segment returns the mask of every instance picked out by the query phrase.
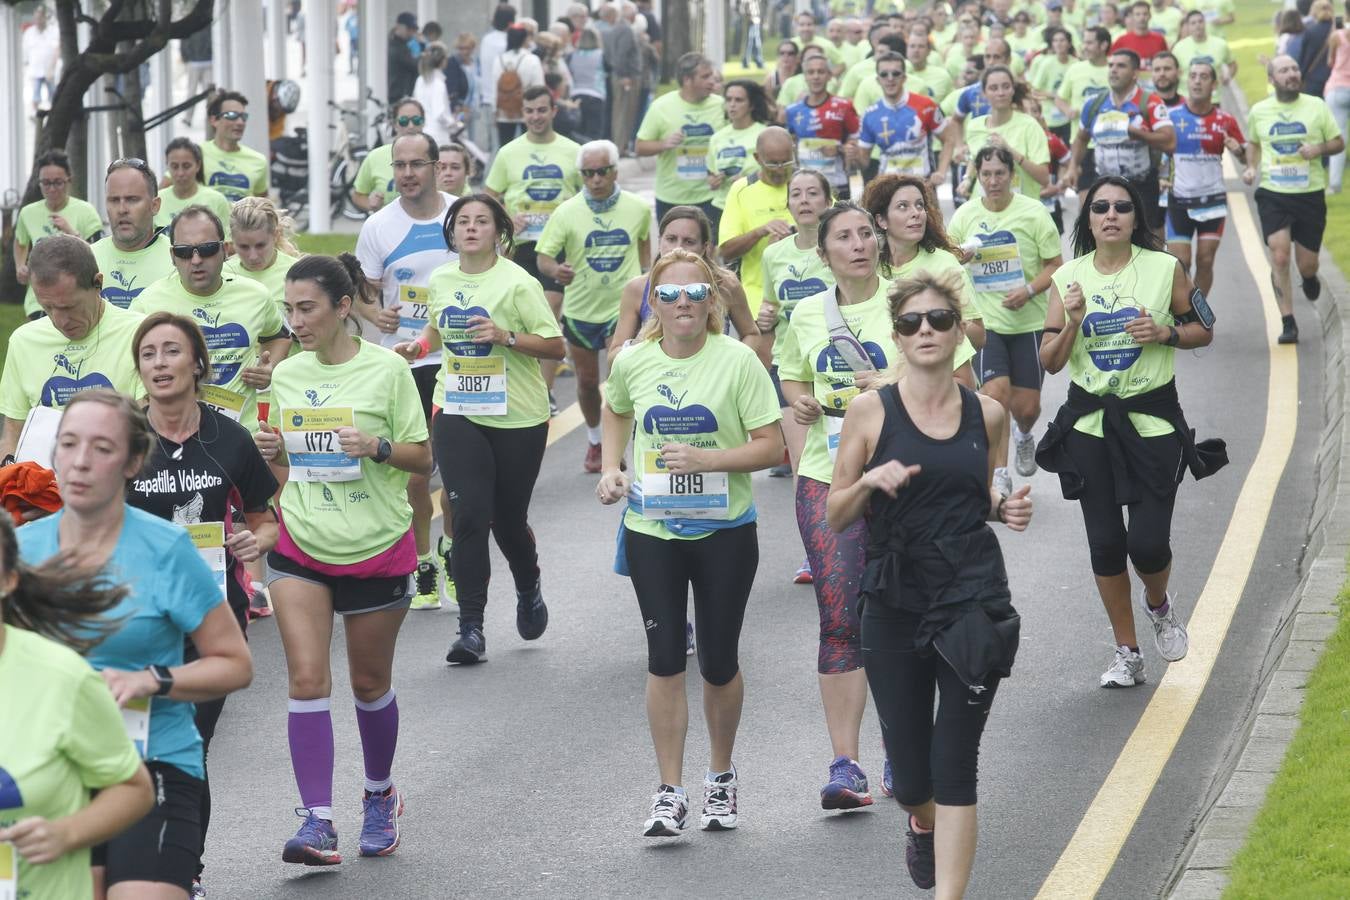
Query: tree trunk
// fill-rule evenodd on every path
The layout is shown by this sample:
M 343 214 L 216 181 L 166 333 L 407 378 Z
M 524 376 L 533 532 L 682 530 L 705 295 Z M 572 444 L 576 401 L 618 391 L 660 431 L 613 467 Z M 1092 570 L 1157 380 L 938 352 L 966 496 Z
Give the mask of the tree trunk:
M 661 80 L 665 82 L 673 79 L 677 61 L 682 55 L 695 49 L 702 35 L 695 35 L 693 26 L 697 6 L 706 0 L 665 0 L 663 7 L 663 54 Z

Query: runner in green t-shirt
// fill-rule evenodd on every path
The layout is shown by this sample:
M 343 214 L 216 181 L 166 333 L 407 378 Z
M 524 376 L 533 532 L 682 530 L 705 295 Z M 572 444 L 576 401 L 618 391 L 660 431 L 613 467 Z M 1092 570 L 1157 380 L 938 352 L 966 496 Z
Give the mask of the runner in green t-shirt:
M 639 157 L 657 156 L 657 165 L 655 182 L 656 215 L 659 220 L 670 207 L 677 205 L 694 205 L 703 208 L 715 225 L 718 212 L 712 205 L 713 190 L 707 179 L 709 142 L 716 131 L 728 123 L 721 98 L 713 94 L 714 70 L 709 60 L 699 53 L 688 53 L 679 59 L 676 71 L 679 90 L 662 95 L 651 103 L 637 131 L 636 150 Z
M 270 185 L 269 163 L 264 155 L 240 143 L 244 135 L 250 113 L 246 112 L 247 98 L 235 91 L 222 91 L 213 98 L 208 106 L 208 121 L 215 136 L 202 145 L 204 175 L 207 185 L 217 190 L 233 203 L 246 196 L 267 196 Z
M 106 303 L 98 293 L 103 280 L 91 247 L 72 235 L 55 235 L 40 242 L 29 259 L 34 287 L 44 316 L 22 325 L 11 334 L 0 382 L 0 416 L 4 416 L 4 428 L 0 443 L 0 457 L 13 453 L 28 414 L 36 407 L 63 408 L 78 391 L 103 386 L 135 397 L 141 391 L 130 342 L 142 316 Z
M 713 191 L 712 203 L 719 211 L 725 208 L 727 194 L 736 178 L 756 173 L 760 168 L 754 157 L 755 145 L 759 135 L 770 122 L 769 106 L 762 87 L 747 79 L 737 79 L 725 85 L 723 93 L 728 124 L 716 132 L 710 141 L 707 157 L 707 180 Z
M 29 281 L 27 258 L 36 242 L 56 234 L 69 234 L 92 243 L 102 237 L 103 225 L 101 217 L 92 205 L 69 194 L 72 172 L 69 160 L 64 151 L 52 150 L 37 160 L 38 177 L 43 199 L 22 207 L 17 218 L 13 247 L 17 280 L 28 287 L 24 299 L 24 313 L 30 318 L 40 314 L 41 310 Z
M 561 322 L 576 373 L 578 399 L 587 428 L 588 444 L 583 469 L 596 474 L 600 465 L 600 375 L 599 352 L 605 348 L 617 322 L 623 285 L 651 264 L 649 236 L 652 211 L 641 198 L 618 188 L 618 150 L 611 141 L 594 141 L 582 146 L 580 158 L 585 190 L 564 203 L 550 219 L 537 245 L 540 272 L 564 286 Z
M 390 141 L 369 151 L 358 170 L 353 186 L 353 201 L 360 207 L 370 212 L 376 211 L 397 193 L 394 184 L 394 173 L 392 165 L 392 142 L 402 135 L 422 133 L 425 123 L 425 111 L 420 102 L 410 97 L 398 101 L 390 111 L 390 121 L 392 129 Z
M 212 210 L 226 226 L 226 240 L 230 242 L 231 236 L 229 229 L 230 201 L 220 192 L 205 186 L 204 165 L 201 147 L 187 137 L 179 137 L 171 141 L 166 147 L 166 163 L 170 184 L 159 190 L 160 205 L 154 221 L 157 228 L 166 228 L 174 216 L 190 205 L 202 205 Z
M 233 206 L 230 217 L 236 254 L 227 260 L 223 271 L 226 276 L 250 279 L 262 285 L 284 316 L 285 282 L 287 272 L 302 254 L 293 244 L 288 230 L 270 199 L 258 197 L 241 200 Z
M 446 495 L 451 497 L 451 562 L 459 600 L 459 636 L 446 656 L 450 663 L 473 664 L 487 658 L 483 624 L 488 589 L 490 533 L 507 559 L 517 594 L 517 631 L 526 640 L 538 639 L 547 627 L 548 612 L 542 596 L 537 548 L 528 521 L 529 504 L 548 440 L 548 393 L 537 363 L 542 359 L 561 360 L 565 351 L 558 325 L 537 281 L 497 251 L 509 239 L 508 216 L 497 201 L 481 194 L 455 201 L 448 213 L 450 248 L 460 256 L 431 274 L 429 322 L 418 339 L 393 348 L 411 362 L 444 347 L 437 413 L 434 420 L 434 444 Z M 587 177 L 587 189 L 600 176 Z M 583 167 L 591 165 L 583 151 Z
M 926 32 L 920 29 L 913 29 L 905 40 L 906 70 L 906 80 L 910 89 L 922 93 L 940 104 L 954 90 L 954 83 L 951 77 L 943 67 L 930 61 L 931 47 Z M 867 106 L 859 106 L 855 96 L 855 108 L 866 110 Z
M 1051 32 L 1048 51 L 1036 56 L 1028 71 L 1027 82 L 1032 90 L 1032 96 L 1040 103 L 1046 126 L 1057 134 L 1068 144 L 1072 137 L 1069 119 L 1056 101 L 1069 69 L 1078 62 L 1071 54 L 1072 40 L 1066 30 L 1059 28 Z
M 982 90 L 991 107 L 988 115 L 973 117 L 966 125 L 967 167 L 957 193 L 966 197 L 979 197 L 980 189 L 974 168 L 970 163 L 985 145 L 1002 146 L 1011 152 L 1016 166 L 1018 191 L 1033 197 L 1039 197 L 1041 189 L 1050 183 L 1048 142 L 1043 128 L 1035 119 L 1020 111 L 1024 96 L 1024 88 L 1006 67 L 996 66 L 985 70 L 981 79 Z
M 1297 343 L 1298 329 L 1293 313 L 1292 282 L 1289 269 L 1291 257 L 1300 274 L 1304 294 L 1310 301 L 1320 297 L 1319 254 L 1325 229 L 1327 173 L 1322 160 L 1343 151 L 1346 143 L 1324 99 L 1302 93 L 1303 81 L 1297 61 L 1283 54 L 1269 61 L 1266 72 L 1275 93 L 1250 107 L 1247 123 L 1247 166 L 1241 176 L 1248 186 L 1260 180 L 1254 196 L 1266 244 L 1270 248 L 1275 294 L 1284 324 L 1279 343 Z
M 719 231 L 719 256 L 728 265 L 738 261 L 740 278 L 753 314 L 757 314 L 764 293 L 760 262 L 765 247 L 789 234 L 791 229 L 790 217 L 787 211 L 787 181 L 795 165 L 794 143 L 791 135 L 780 126 L 769 126 L 758 136 L 755 154 L 761 170 L 748 178 L 738 179 L 729 192 Z
M 1108 31 L 1100 26 L 1086 29 L 1083 39 L 1081 59 L 1068 67 L 1063 76 L 1057 96 L 1056 106 L 1069 119 L 1071 126 L 1071 138 L 1076 137 L 1083 108 L 1098 95 L 1109 90 L 1107 59 L 1112 40 Z
M 174 272 L 170 243 L 154 223 L 159 205 L 155 176 L 145 164 L 134 165 L 129 161 L 118 161 L 111 167 L 105 180 L 105 202 L 110 224 L 110 234 L 96 242 L 92 248 L 103 277 L 102 298 L 125 310 L 146 287 Z
M 1221 37 L 1210 34 L 1205 13 L 1199 10 L 1191 10 L 1184 19 L 1184 35 L 1171 49 L 1177 59 L 1179 68 L 1183 72 L 1188 72 L 1192 61 L 1209 62 L 1214 66 L 1222 83 L 1227 84 L 1237 73 L 1237 64 L 1227 42 Z
M 987 146 L 976 155 L 973 163 L 983 194 L 959 208 L 947 225 L 950 238 L 972 254 L 968 264 L 975 288 L 975 302 L 984 320 L 985 342 L 974 362 L 983 393 L 999 401 L 1013 418 L 1012 442 L 1017 474 L 1029 478 L 1036 473 L 1034 427 L 1041 411 L 1042 372 L 1039 351 L 1046 312 L 1046 293 L 1055 270 L 1063 263 L 1059 235 L 1049 213 L 1037 197 L 1014 192 L 1013 178 L 1014 162 L 1006 148 Z M 1006 455 L 997 465 L 1006 471 Z
M 224 276 L 223 227 L 205 207 L 192 207 L 175 219 L 169 235 L 172 242 L 176 274 L 154 283 L 135 300 L 131 310 L 144 314 L 164 310 L 190 317 L 200 325 L 206 337 L 211 358 L 212 382 L 202 386 L 202 401 L 255 432 L 258 426 L 256 393 L 269 388 L 273 366 L 285 358 L 291 347 L 291 337 L 278 307 L 264 287 L 252 280 Z

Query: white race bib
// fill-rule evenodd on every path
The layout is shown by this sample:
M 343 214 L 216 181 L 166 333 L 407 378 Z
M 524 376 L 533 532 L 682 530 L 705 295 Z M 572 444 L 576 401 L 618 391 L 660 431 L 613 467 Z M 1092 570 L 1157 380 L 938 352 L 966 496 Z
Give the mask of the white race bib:
M 400 320 L 396 334 L 401 340 L 410 341 L 415 340 L 421 336 L 429 318 L 428 306 L 430 297 L 429 291 L 426 287 L 411 285 L 400 285 L 398 294 Z
M 1225 201 L 1220 203 L 1188 209 L 1187 212 L 1191 220 L 1195 222 L 1205 222 L 1227 217 L 1227 206 Z
M 927 173 L 926 161 L 924 157 L 918 154 L 909 153 L 893 155 L 883 155 L 881 168 L 882 174 L 893 174 L 926 177 Z
M 338 430 L 343 427 L 354 427 L 354 415 L 351 407 L 311 409 L 281 409 L 281 430 L 290 468 L 289 478 L 303 482 L 347 482 L 361 478 L 360 460 L 349 457 L 340 447 Z
M 17 900 L 18 882 L 17 869 L 18 855 L 13 845 L 7 842 L 0 842 L 0 900 Z
M 1026 282 L 1017 243 L 984 245 L 976 251 L 970 263 L 973 282 L 977 291 L 983 293 L 1004 293 L 1024 286 Z
M 1295 153 L 1286 155 L 1274 154 L 1269 170 L 1269 176 L 1272 184 L 1281 189 L 1291 191 L 1310 191 L 1310 182 L 1311 168 L 1310 161 Z
M 667 471 L 659 450 L 646 450 L 643 455 L 643 517 L 649 519 L 682 518 L 704 518 L 725 520 L 729 518 L 729 493 L 727 472 L 708 472 L 678 475 Z
M 1099 112 L 1094 124 L 1092 134 L 1093 139 L 1096 143 L 1106 145 L 1115 145 L 1123 143 L 1129 139 L 1128 130 L 1130 118 L 1128 114 L 1117 110 Z
M 823 420 L 826 433 L 827 450 L 831 464 L 835 462 L 840 443 L 844 419 L 842 415 L 823 415 Z M 860 389 L 854 386 L 850 386 L 829 391 L 825 394 L 822 404 L 824 408 L 841 412 L 846 411 L 852 399 L 861 393 Z
M 801 167 L 832 174 L 836 169 L 837 155 L 826 155 L 825 148 L 838 146 L 838 142 L 830 139 L 814 138 L 804 138 L 798 141 L 798 163 Z
M 496 355 L 474 357 L 451 355 L 448 359 L 445 375 L 443 411 L 453 414 L 491 416 L 502 416 L 508 413 L 507 377 L 504 356 Z
M 227 595 L 227 569 L 226 552 L 224 546 L 224 524 L 220 522 L 207 522 L 186 525 L 189 535 L 202 558 L 210 568 L 220 590 L 223 600 Z
M 245 396 L 238 392 L 229 390 L 217 385 L 206 384 L 201 386 L 200 393 L 200 398 L 205 404 L 231 420 L 240 422 L 245 402 Z
M 144 697 L 131 700 L 120 710 L 126 732 L 142 759 L 148 758 L 148 750 L 152 698 Z
M 708 175 L 707 164 L 707 150 L 706 146 L 681 148 L 676 157 L 676 175 L 678 179 L 689 181 L 701 181 L 706 179 Z

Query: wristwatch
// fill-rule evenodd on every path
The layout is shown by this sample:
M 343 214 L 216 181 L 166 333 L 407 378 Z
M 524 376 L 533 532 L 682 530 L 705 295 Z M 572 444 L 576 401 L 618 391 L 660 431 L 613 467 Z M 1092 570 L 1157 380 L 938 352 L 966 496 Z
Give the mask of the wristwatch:
M 515 346 L 517 342 L 517 334 L 513 331 L 508 332 L 508 337 L 506 341 L 506 346 L 510 348 Z
M 379 463 L 384 463 L 391 457 L 393 450 L 392 444 L 387 438 L 379 437 L 377 451 L 373 457 L 374 462 Z
M 1178 329 L 1174 326 L 1169 326 L 1169 335 L 1164 344 L 1170 347 L 1175 347 L 1179 346 L 1180 336 Z
M 169 667 L 161 665 L 150 665 L 147 668 L 155 678 L 159 685 L 156 696 L 165 696 L 172 690 L 174 683 L 174 677 Z

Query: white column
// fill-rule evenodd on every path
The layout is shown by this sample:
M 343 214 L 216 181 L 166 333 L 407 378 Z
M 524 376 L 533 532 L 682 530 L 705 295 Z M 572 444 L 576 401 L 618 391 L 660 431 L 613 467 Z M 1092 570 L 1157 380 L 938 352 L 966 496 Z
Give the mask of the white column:
M 174 104 L 172 74 L 172 53 L 177 51 L 172 43 L 150 58 L 151 82 L 150 102 L 141 104 L 146 117 L 160 113 Z M 173 133 L 173 119 L 145 132 L 147 161 L 153 171 L 162 173 L 165 169 L 164 158 L 165 148 Z
M 708 57 L 715 67 L 720 67 L 725 61 L 725 3 L 715 1 L 704 3 L 704 55 Z
M 233 82 L 231 65 L 233 57 L 229 49 L 232 45 L 231 34 L 231 18 L 227 15 L 217 14 L 212 23 L 212 80 L 215 85 L 222 87 L 230 86 Z M 206 104 L 202 104 L 203 110 Z
M 229 19 L 230 43 L 217 49 L 230 56 L 229 70 L 233 78 L 228 82 L 220 82 L 220 86 L 243 94 L 249 101 L 249 120 L 241 143 L 265 155 L 269 151 L 266 81 L 263 66 L 259 57 L 264 20 L 261 0 L 232 0 L 225 6 L 225 17 Z
M 311 233 L 328 233 L 332 228 L 328 165 L 332 136 L 327 126 L 331 119 L 329 104 L 333 97 L 334 55 L 326 50 L 334 44 L 334 23 L 331 4 L 322 0 L 305 0 L 305 41 L 310 50 L 304 92 L 308 107 L 309 229 Z
M 286 3 L 282 0 L 268 0 L 266 11 L 267 61 L 266 70 L 270 79 L 279 80 L 286 77 L 287 69 L 287 44 Z
M 21 19 L 19 11 L 9 4 L 0 4 L 0 46 L 9 49 L 0 65 L 0 95 L 11 99 L 0 107 L 0 127 L 9 138 L 0 142 L 0 202 L 17 202 L 22 199 L 29 172 L 28 158 L 27 117 L 29 106 L 29 87 L 24 83 L 21 53 Z M 10 191 L 14 191 L 14 197 L 9 196 Z
M 419 28 L 429 21 L 439 21 L 438 10 L 438 3 L 434 0 L 417 0 L 416 8 L 416 12 Z M 447 34 L 442 36 L 442 41 L 445 41 L 447 36 L 453 41 L 453 37 Z M 440 22 L 447 32 L 449 31 L 445 22 Z
M 362 17 L 360 24 L 360 65 L 368 86 L 382 104 L 388 101 L 387 49 L 388 33 L 387 0 L 369 0 L 359 4 Z

